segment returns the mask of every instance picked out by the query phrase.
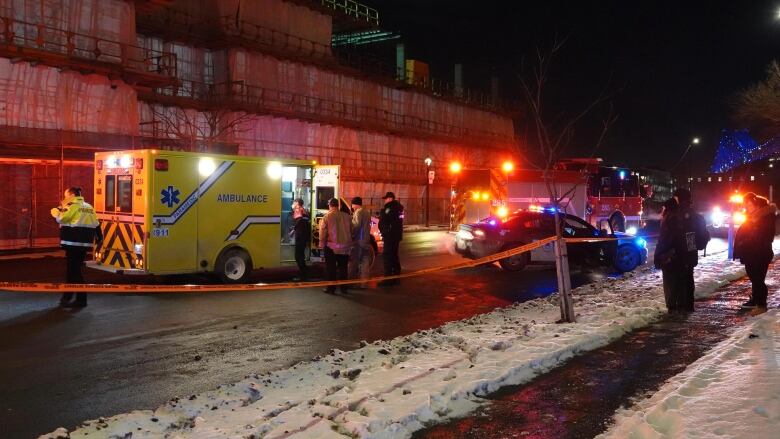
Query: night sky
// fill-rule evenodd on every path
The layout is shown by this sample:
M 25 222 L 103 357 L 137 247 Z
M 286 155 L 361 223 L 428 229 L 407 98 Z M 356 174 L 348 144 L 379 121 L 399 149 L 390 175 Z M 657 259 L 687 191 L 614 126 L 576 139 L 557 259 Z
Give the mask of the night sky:
M 430 62 L 433 77 L 452 80 L 454 63 L 463 63 L 466 87 L 489 90 L 490 75 L 499 76 L 502 96 L 519 100 L 518 78 L 524 62 L 532 61 L 537 47 L 548 47 L 556 35 L 568 37 L 566 46 L 557 59 L 549 87 L 550 105 L 564 112 L 576 111 L 597 95 L 608 81 L 614 93 L 613 106 L 619 117 L 597 155 L 615 164 L 669 168 L 679 159 L 692 137 L 699 136 L 703 143 L 693 153 L 694 164 L 702 171 L 710 165 L 722 128 L 731 128 L 729 100 L 739 90 L 765 77 L 765 68 L 773 58 L 780 58 L 780 0 L 704 1 L 544 1 L 364 0 L 379 10 L 382 28 L 401 32 L 408 57 Z M 580 129 L 568 156 L 590 152 L 600 115 L 594 114 L 593 119 Z

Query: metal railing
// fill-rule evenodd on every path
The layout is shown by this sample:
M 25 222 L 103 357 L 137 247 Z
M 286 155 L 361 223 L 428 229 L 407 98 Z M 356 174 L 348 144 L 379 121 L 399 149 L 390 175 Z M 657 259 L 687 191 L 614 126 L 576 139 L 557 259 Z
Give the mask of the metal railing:
M 223 16 L 213 20 L 198 21 L 192 15 L 171 9 L 165 9 L 159 12 L 139 15 L 138 20 L 139 31 L 152 33 L 167 38 L 188 39 L 202 46 L 215 48 L 235 45 L 306 63 L 323 66 L 330 69 L 339 69 L 351 76 L 368 74 L 375 80 L 394 87 L 410 87 L 438 98 L 491 111 L 505 111 L 517 106 L 506 101 L 495 101 L 489 94 L 462 87 L 456 87 L 454 83 L 430 77 L 415 78 L 412 70 L 400 69 L 396 66 L 380 59 L 344 49 L 337 50 L 328 44 L 311 40 L 243 20 L 238 20 L 233 16 Z
M 181 81 L 179 86 L 154 89 L 148 97 L 150 100 L 165 101 L 170 98 L 190 100 L 187 102 L 169 102 L 202 109 L 230 108 L 236 111 L 292 117 L 300 119 L 404 135 L 412 135 L 422 137 L 434 137 L 455 138 L 479 142 L 505 144 L 514 142 L 513 136 L 489 131 L 448 124 L 403 114 L 394 113 L 378 108 L 358 105 L 247 84 L 243 81 L 236 81 L 211 85 L 193 81 Z
M 379 26 L 379 15 L 377 10 L 352 0 L 321 0 L 322 6 L 342 13 L 357 20 L 365 22 L 373 26 Z
M 29 23 L 0 15 L 2 26 L 0 33 L 0 46 L 5 46 L 5 49 L 17 48 L 15 55 L 23 58 L 25 54 L 33 55 L 23 49 L 30 49 L 40 52 L 60 55 L 79 62 L 100 63 L 120 67 L 124 70 L 128 70 L 172 78 L 176 77 L 176 56 L 172 53 L 153 50 L 93 36 L 57 28 L 39 23 Z

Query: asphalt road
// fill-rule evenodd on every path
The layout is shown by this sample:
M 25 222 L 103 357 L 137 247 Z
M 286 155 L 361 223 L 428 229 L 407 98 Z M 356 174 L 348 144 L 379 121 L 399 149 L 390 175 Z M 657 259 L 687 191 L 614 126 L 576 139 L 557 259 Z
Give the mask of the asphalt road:
M 554 270 L 533 266 L 520 273 L 505 272 L 492 265 L 404 280 L 401 286 L 356 291 L 347 295 L 327 295 L 316 289 L 255 292 L 138 295 L 90 295 L 88 308 L 72 311 L 55 309 L 59 297 L 47 294 L 0 293 L 0 423 L 4 438 L 28 438 L 63 426 L 70 428 L 85 420 L 138 409 L 152 409 L 171 398 L 205 391 L 240 379 L 249 374 L 283 368 L 328 352 L 332 347 L 344 350 L 356 348 L 362 340 L 387 339 L 485 312 L 506 305 L 548 295 L 555 290 Z M 402 262 L 405 270 L 459 262 L 463 259 L 448 252 L 450 237 L 442 232 L 408 233 L 402 245 Z M 6 280 L 62 280 L 64 259 L 48 257 L 24 260 L 0 260 L 0 277 Z M 597 270 L 572 273 L 574 287 L 609 275 L 608 271 Z M 129 281 L 112 275 L 88 270 L 86 279 L 92 282 Z M 289 278 L 295 271 L 277 270 L 259 274 L 262 281 Z M 206 278 L 139 279 L 145 282 L 202 281 Z

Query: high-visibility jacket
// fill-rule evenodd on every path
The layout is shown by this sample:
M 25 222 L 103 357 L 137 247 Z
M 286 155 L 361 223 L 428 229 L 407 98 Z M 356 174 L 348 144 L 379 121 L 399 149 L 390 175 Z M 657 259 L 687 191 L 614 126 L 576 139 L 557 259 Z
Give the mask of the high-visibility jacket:
M 83 197 L 77 196 L 63 203 L 66 206 L 51 209 L 51 213 L 60 226 L 60 244 L 64 247 L 77 247 L 88 248 L 92 246 L 93 242 L 102 240 L 102 234 L 100 229 L 98 220 L 93 207 L 89 204 L 85 202 Z

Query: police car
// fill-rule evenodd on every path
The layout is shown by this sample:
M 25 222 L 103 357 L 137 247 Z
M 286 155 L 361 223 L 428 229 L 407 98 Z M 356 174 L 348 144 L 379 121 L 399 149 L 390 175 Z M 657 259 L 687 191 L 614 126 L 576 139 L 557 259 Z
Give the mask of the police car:
M 550 209 L 518 211 L 504 218 L 490 217 L 473 224 L 461 224 L 455 238 L 456 251 L 467 258 L 476 259 L 534 242 L 555 235 L 555 224 L 554 211 Z M 563 237 L 578 238 L 611 237 L 616 240 L 570 244 L 567 247 L 570 263 L 582 265 L 611 265 L 621 272 L 627 272 L 646 262 L 648 254 L 646 239 L 620 232 L 599 231 L 590 224 L 573 215 L 561 213 Z M 552 243 L 530 251 L 499 260 L 500 267 L 508 271 L 520 271 L 528 264 L 537 264 L 554 263 L 555 259 Z

